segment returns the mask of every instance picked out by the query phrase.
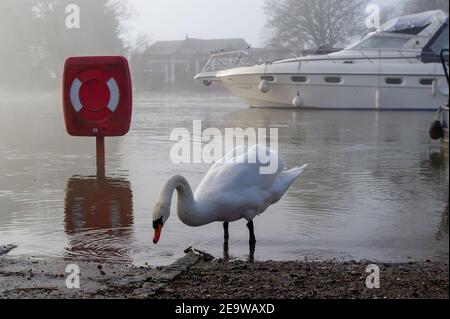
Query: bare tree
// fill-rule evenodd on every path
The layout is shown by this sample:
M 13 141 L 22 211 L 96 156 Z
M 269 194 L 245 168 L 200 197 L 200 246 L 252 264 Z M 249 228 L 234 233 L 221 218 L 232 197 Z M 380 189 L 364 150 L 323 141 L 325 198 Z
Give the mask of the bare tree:
M 116 54 L 125 52 L 120 36 L 120 19 L 124 14 L 124 6 L 120 6 L 119 0 L 26 0 L 22 1 L 8 0 L 0 0 L 0 37 L 1 41 L 0 50 L 0 87 L 32 87 L 37 89 L 46 88 L 56 88 L 60 81 L 59 77 L 65 58 L 72 55 L 85 55 Z M 64 23 L 67 16 L 66 7 L 70 4 L 76 4 L 80 6 L 82 16 L 81 29 L 68 29 Z
M 447 0 L 406 0 L 404 6 L 404 12 L 405 14 L 409 14 L 421 12 L 431 10 L 435 10 L 439 9 L 442 10 L 448 14 L 449 12 L 449 1 Z
M 268 20 L 266 25 L 266 29 L 269 33 L 267 44 L 272 47 L 284 47 L 296 50 L 300 47 L 305 48 L 332 47 L 347 41 L 348 39 L 360 34 L 363 32 L 365 24 L 364 11 L 367 0 L 266 0 L 265 9 Z

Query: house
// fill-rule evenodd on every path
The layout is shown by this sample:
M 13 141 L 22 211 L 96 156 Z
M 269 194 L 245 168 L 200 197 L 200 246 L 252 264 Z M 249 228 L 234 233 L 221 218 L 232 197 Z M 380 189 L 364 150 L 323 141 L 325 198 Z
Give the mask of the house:
M 197 84 L 193 80 L 194 76 L 201 72 L 206 63 L 213 52 L 225 52 L 242 50 L 248 48 L 249 44 L 243 39 L 198 39 L 186 37 L 183 41 L 157 41 L 143 53 L 143 62 L 147 89 L 155 89 L 167 86 L 174 86 L 189 87 Z

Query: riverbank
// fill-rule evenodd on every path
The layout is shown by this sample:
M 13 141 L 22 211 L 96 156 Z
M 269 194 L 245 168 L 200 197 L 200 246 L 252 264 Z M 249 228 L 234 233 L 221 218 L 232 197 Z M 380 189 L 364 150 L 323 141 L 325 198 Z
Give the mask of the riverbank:
M 397 264 L 379 263 L 381 272 L 380 289 L 367 289 L 365 282 L 368 275 L 365 271 L 370 262 L 299 262 L 259 262 L 250 264 L 243 262 L 237 262 L 229 263 L 221 261 L 216 261 L 211 263 L 199 265 L 169 284 L 166 289 L 157 294 L 159 298 L 169 298 L 173 297 L 185 299 L 218 298 L 245 299 L 249 298 L 264 299 L 369 299 L 448 299 L 448 265 L 430 262 L 420 263 Z
M 186 256 L 168 267 L 134 267 L 129 265 L 91 262 L 77 262 L 60 259 L 43 259 L 8 257 L 0 257 L 0 298 L 23 298 L 27 299 L 42 298 L 123 298 L 182 299 L 286 299 L 415 299 L 430 298 L 449 299 L 448 284 L 449 268 L 448 264 L 432 262 L 414 262 L 402 264 L 378 263 L 381 272 L 380 281 L 380 289 L 367 289 L 365 284 L 367 276 L 366 268 L 371 262 L 363 261 L 287 262 L 261 262 L 227 261 L 220 259 L 211 260 L 210 256 L 191 251 Z M 70 264 L 76 264 L 80 270 L 80 289 L 68 289 L 66 267 Z

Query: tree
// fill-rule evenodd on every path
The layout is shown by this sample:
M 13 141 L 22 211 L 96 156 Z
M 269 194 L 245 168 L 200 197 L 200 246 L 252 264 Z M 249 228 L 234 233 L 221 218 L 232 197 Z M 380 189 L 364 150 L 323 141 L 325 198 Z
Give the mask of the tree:
M 296 50 L 300 47 L 304 49 L 308 48 L 333 47 L 339 44 L 341 45 L 350 38 L 363 33 L 365 22 L 364 11 L 367 0 L 266 0 L 265 9 L 268 20 L 265 28 L 269 31 L 268 44 L 271 47 L 281 47 Z
M 0 38 L 2 42 L 0 49 L 0 86 L 19 87 L 23 89 L 28 84 L 35 87 L 44 88 L 57 88 L 60 83 L 59 77 L 64 61 L 68 56 L 87 55 L 123 54 L 124 50 L 120 36 L 120 18 L 124 11 L 124 7 L 119 1 L 103 0 L 26 0 L 22 1 L 10 0 L 0 0 Z M 80 9 L 81 24 L 79 29 L 66 28 L 66 7 L 70 4 L 77 4 Z
M 38 0 L 41 5 L 37 27 L 40 31 L 42 47 L 46 54 L 42 60 L 41 65 L 50 76 L 49 81 L 53 85 L 60 80 L 56 77 L 50 75 L 61 74 L 61 69 L 65 59 L 69 56 L 90 55 L 103 55 L 120 54 L 124 52 L 122 43 L 119 37 L 119 12 L 115 12 L 114 7 L 109 6 L 109 0 L 52 0 L 49 5 L 47 0 L 42 4 L 42 0 Z M 66 23 L 67 14 L 66 7 L 71 4 L 76 4 L 80 9 L 80 28 L 67 28 Z
M 449 1 L 447 0 L 406 0 L 404 6 L 404 14 L 409 14 L 421 12 L 431 10 L 438 10 L 438 9 L 442 10 L 448 14 L 449 12 Z
M 137 35 L 135 39 L 127 46 L 132 77 L 134 86 L 138 90 L 148 90 L 149 84 L 148 74 L 146 69 L 147 67 L 147 58 L 146 51 L 152 43 L 151 37 L 147 34 L 142 33 Z
M 33 2 L 29 0 L 22 1 L 8 0 L 0 0 L 0 7 L 0 87 L 10 87 L 17 83 L 26 85 L 31 80 L 23 75 L 33 69 L 33 51 L 36 57 L 40 52 L 36 49 L 40 44 L 39 34 L 35 27 L 32 8 Z

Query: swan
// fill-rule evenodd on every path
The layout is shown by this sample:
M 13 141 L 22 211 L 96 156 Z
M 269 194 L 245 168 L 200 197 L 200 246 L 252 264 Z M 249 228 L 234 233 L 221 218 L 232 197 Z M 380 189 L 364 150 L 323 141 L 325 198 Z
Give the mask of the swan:
M 264 212 L 267 208 L 281 199 L 297 177 L 299 177 L 307 165 L 287 170 L 285 162 L 281 159 L 277 153 L 262 145 L 256 145 L 249 148 L 246 154 L 244 146 L 239 146 L 214 164 L 200 183 L 194 194 L 188 181 L 183 176 L 177 175 L 171 177 L 164 186 L 157 201 L 154 206 L 153 211 L 154 245 L 159 242 L 162 229 L 169 218 L 172 198 L 175 189 L 178 194 L 177 213 L 180 220 L 188 226 L 197 227 L 206 225 L 215 222 L 223 222 L 224 237 L 227 242 L 229 238 L 228 228 L 229 223 L 244 219 L 248 222 L 247 226 L 250 236 L 250 245 L 254 245 L 256 241 L 254 230 L 253 219 Z M 261 171 L 273 163 L 278 164 L 274 173 L 265 174 Z

